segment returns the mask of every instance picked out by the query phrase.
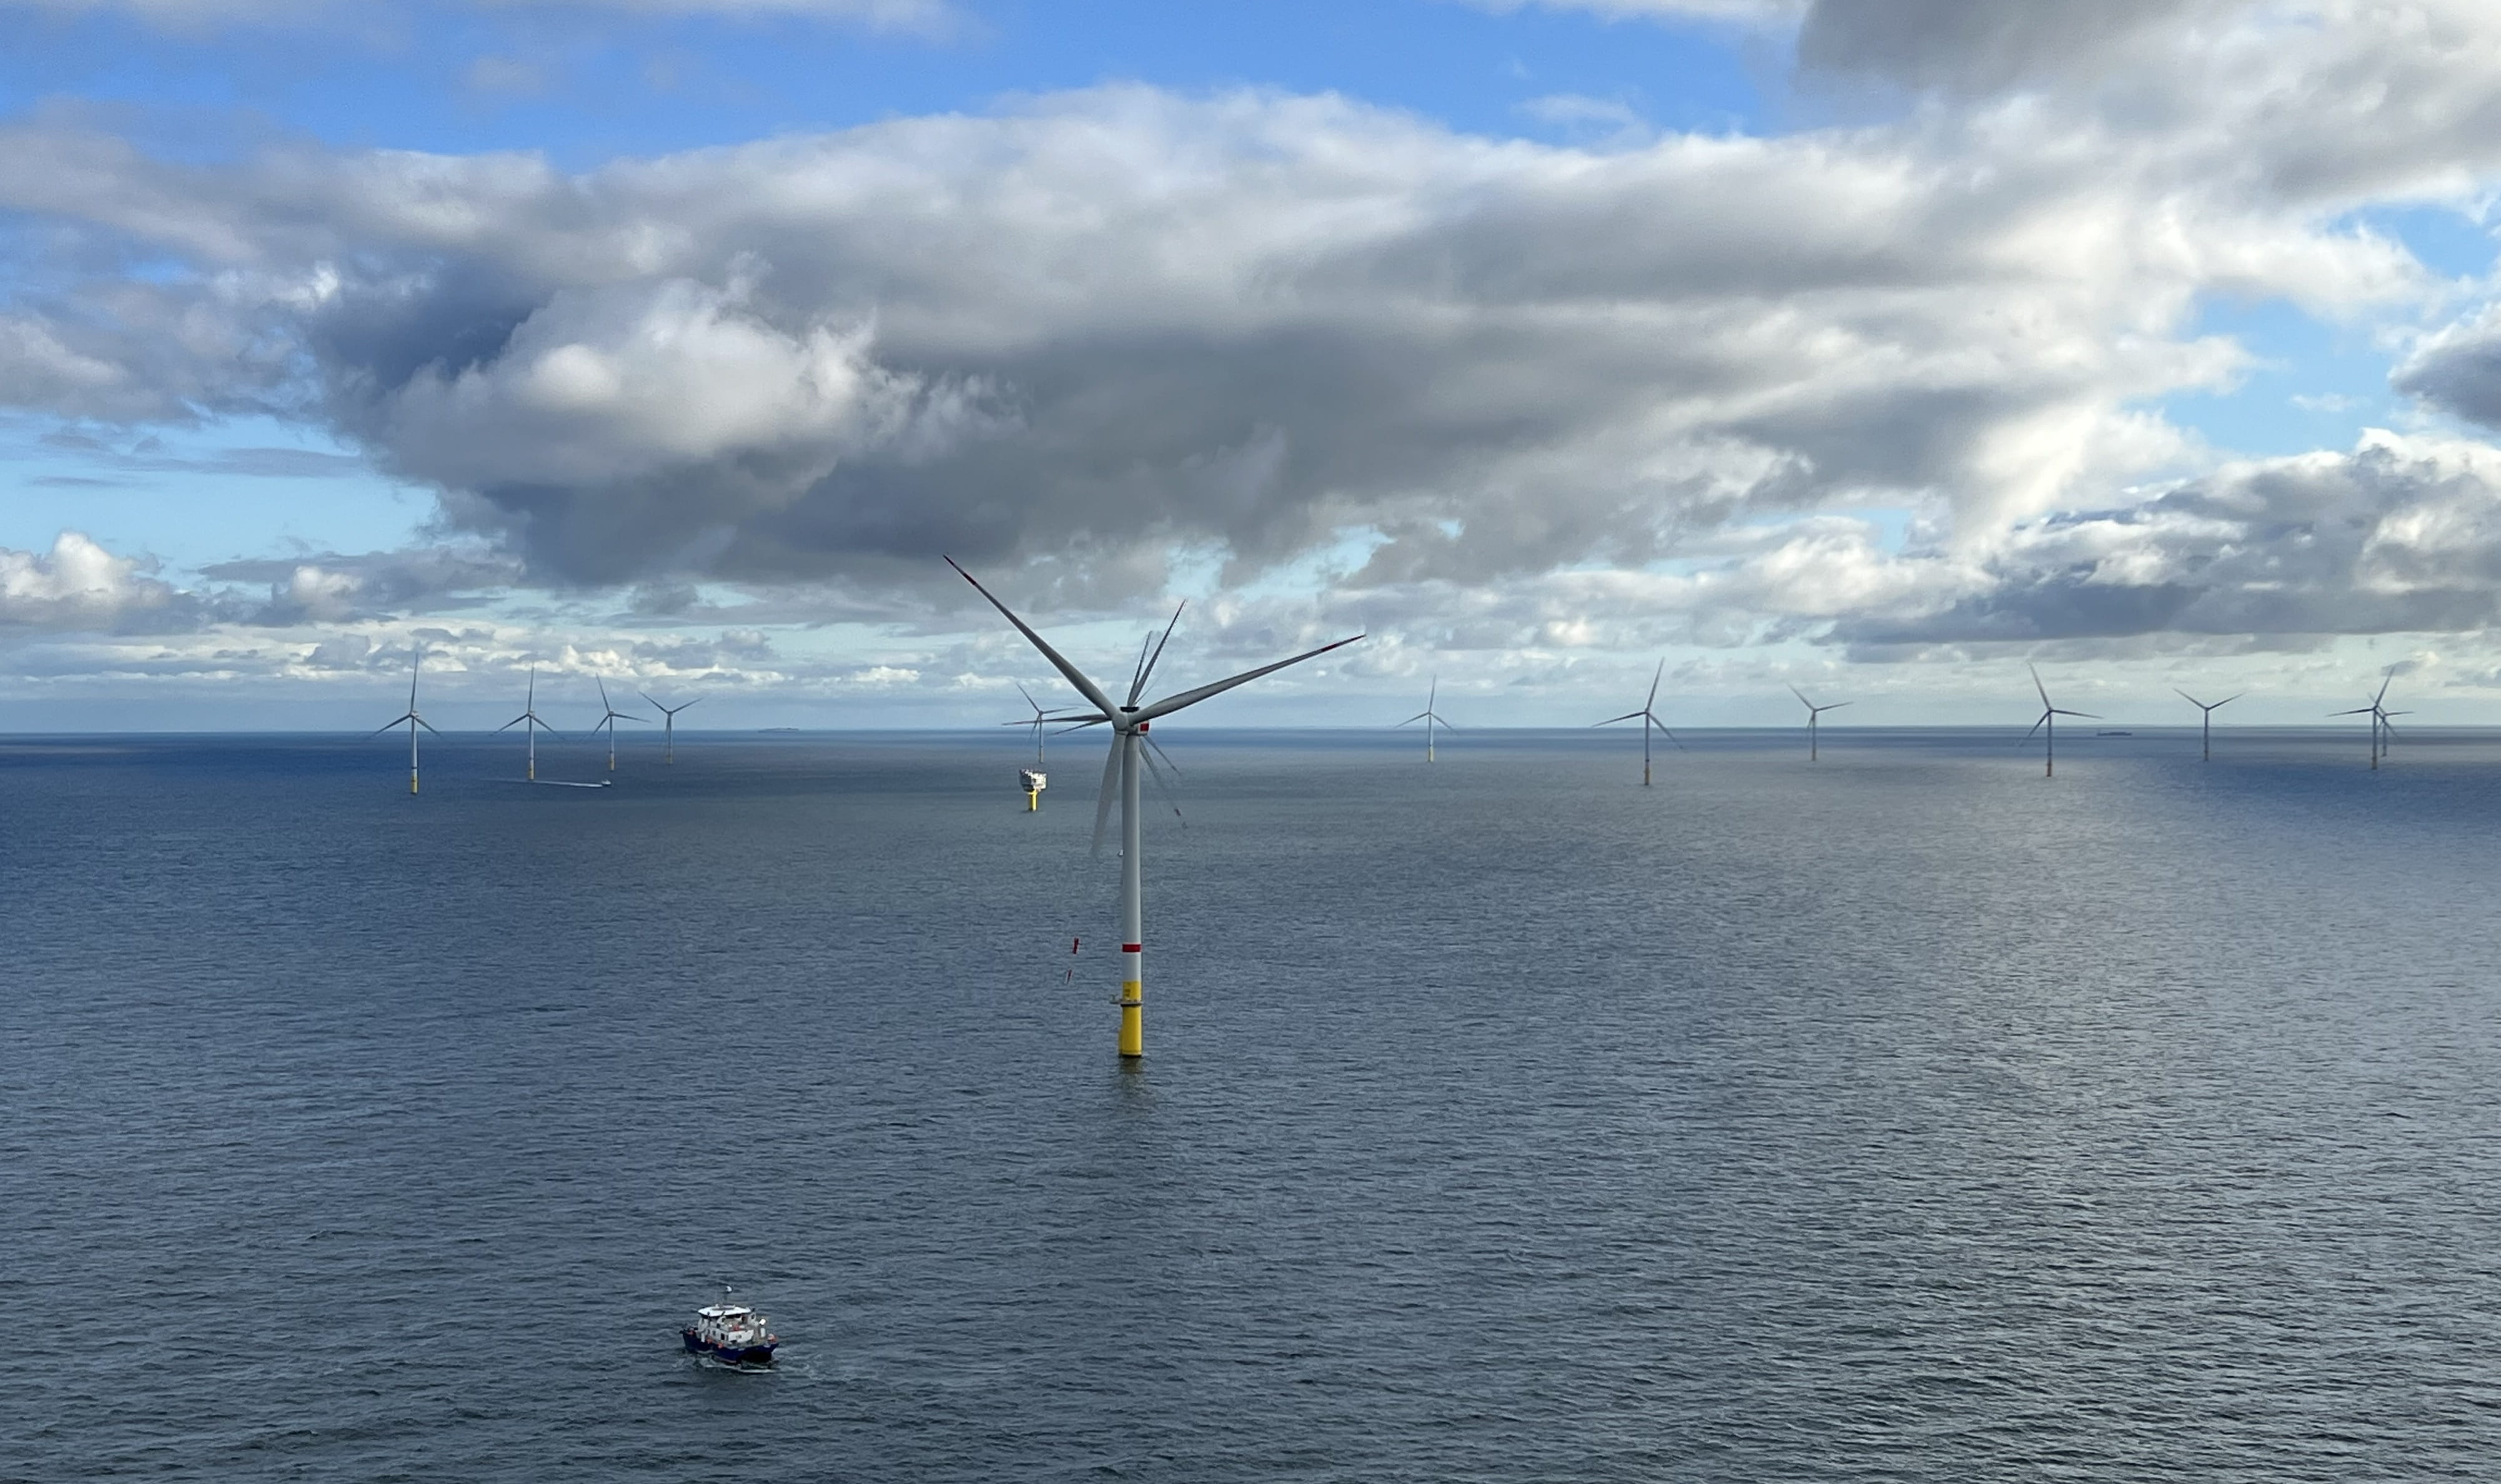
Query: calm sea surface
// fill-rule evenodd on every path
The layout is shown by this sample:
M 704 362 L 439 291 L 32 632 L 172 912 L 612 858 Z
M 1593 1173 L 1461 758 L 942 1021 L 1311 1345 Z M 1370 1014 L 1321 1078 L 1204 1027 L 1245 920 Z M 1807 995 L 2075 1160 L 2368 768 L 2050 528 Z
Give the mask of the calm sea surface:
M 1097 745 L 1057 752 L 1043 812 L 1024 814 L 1012 740 L 768 735 L 682 741 L 674 768 L 633 738 L 613 790 L 523 787 L 510 739 L 440 744 L 413 800 L 387 739 L 0 739 L 0 1293 L 15 1362 L 0 1394 L 0 1477 L 665 1480 L 2350 1480 L 2501 1473 L 2501 971 L 2494 911 L 2501 746 L 2426 733 L 2371 775 L 2352 734 L 2223 734 L 2209 767 L 2186 733 L 2066 741 L 2053 782 L 1998 734 L 1832 734 L 1817 766 L 1789 735 L 1706 736 L 1641 788 L 1636 739 L 1616 734 L 1460 734 L 1428 769 L 1407 738 L 1172 729 L 1186 827 L 1163 811 L 1148 841 L 1148 1061 L 1115 1058 L 1115 860 L 1087 858 Z M 707 1369 L 681 1354 L 676 1328 L 726 1279 L 769 1309 L 786 1342 L 774 1374 Z M 580 743 L 543 752 L 543 776 L 602 776 Z

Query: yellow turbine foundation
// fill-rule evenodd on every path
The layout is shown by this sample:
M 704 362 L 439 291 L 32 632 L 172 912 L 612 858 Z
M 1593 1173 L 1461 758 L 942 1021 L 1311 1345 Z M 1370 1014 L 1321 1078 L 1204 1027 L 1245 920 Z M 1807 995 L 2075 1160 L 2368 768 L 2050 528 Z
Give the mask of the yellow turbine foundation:
M 1143 1056 L 1143 1017 L 1142 944 L 1123 945 L 1124 976 L 1118 1003 L 1121 1012 L 1118 1044 L 1119 1055 L 1125 1058 L 1138 1058 Z

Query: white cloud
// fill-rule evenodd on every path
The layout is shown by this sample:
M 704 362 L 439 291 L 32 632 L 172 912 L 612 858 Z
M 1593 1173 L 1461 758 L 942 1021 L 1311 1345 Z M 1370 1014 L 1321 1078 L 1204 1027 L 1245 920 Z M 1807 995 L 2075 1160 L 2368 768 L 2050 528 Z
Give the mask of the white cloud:
M 116 555 L 81 532 L 62 531 L 48 553 L 0 547 L 0 626 L 50 628 L 113 628 L 132 618 L 168 609 L 177 595 L 169 585 L 146 575 L 140 560 Z

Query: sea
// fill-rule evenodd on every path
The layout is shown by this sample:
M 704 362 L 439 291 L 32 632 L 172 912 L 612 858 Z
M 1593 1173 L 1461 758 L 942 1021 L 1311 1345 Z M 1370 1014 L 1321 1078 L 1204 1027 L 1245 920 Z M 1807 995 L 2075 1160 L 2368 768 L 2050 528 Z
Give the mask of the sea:
M 2209 764 L 2192 730 L 2060 738 L 2056 776 L 2011 733 L 1827 729 L 1818 762 L 1796 732 L 1678 734 L 1644 787 L 1634 734 L 1465 731 L 1427 763 L 1413 733 L 1225 731 L 1159 728 L 1179 777 L 1147 797 L 1146 1058 L 1117 1057 L 1117 846 L 1090 854 L 1099 742 L 1054 742 L 1041 810 L 1026 811 L 1016 734 L 703 734 L 656 743 L 543 745 L 534 787 L 512 737 L 429 739 L 419 797 L 391 737 L 0 738 L 0 1298 L 12 1352 L 0 1394 L 0 1478 L 387 1480 L 2338 1481 L 2492 1476 L 2501 1469 L 2501 740 L 2412 728 L 2375 773 L 2361 733 L 2219 728 Z M 678 1331 L 726 1285 L 769 1313 L 784 1344 L 770 1371 L 727 1370 L 684 1354 Z

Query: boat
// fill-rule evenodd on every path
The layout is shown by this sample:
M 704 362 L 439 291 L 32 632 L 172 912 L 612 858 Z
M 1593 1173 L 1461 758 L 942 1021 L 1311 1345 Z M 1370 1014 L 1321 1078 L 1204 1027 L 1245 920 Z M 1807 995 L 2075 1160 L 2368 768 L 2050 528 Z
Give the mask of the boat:
M 770 1332 L 768 1317 L 750 1306 L 734 1302 L 731 1288 L 724 1284 L 721 1302 L 695 1310 L 695 1322 L 681 1331 L 686 1351 L 725 1364 L 740 1367 L 770 1366 L 780 1339 Z
M 2132 737 L 2132 732 L 2125 730 L 2098 730 L 2094 735 L 2101 738 L 2121 738 Z

